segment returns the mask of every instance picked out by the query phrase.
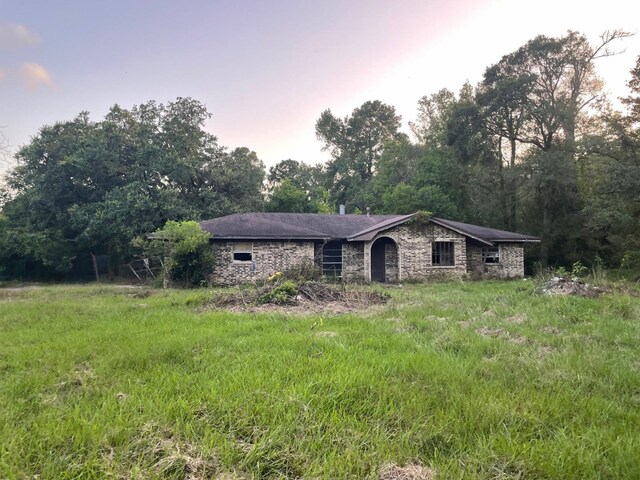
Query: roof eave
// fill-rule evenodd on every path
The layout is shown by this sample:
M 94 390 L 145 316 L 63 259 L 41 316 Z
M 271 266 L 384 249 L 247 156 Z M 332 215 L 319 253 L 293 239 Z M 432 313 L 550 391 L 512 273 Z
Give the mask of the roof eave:
M 370 227 L 355 234 L 345 239 L 349 242 L 354 241 L 368 241 L 373 239 L 379 232 L 395 227 L 404 223 L 411 219 L 415 214 L 410 214 L 402 216 L 396 220 L 382 225 L 378 224 Z
M 540 243 L 541 239 L 537 238 L 533 239 L 531 238 L 527 238 L 529 239 L 493 239 L 492 242 L 497 243 Z
M 428 220 L 442 227 L 456 232 L 469 238 L 471 238 L 479 242 L 489 246 L 496 246 L 491 241 L 469 234 L 469 233 L 446 224 L 437 220 L 433 218 L 431 218 Z

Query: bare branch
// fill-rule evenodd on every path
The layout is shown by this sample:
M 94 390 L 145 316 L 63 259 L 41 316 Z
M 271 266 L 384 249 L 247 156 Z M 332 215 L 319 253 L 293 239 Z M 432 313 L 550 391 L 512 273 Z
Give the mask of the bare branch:
M 613 30 L 607 30 L 600 35 L 601 43 L 594 51 L 590 59 L 595 59 L 613 56 L 624 53 L 626 49 L 618 50 L 614 50 L 610 49 L 610 45 L 613 41 L 630 37 L 635 35 L 635 33 L 628 32 L 618 29 Z

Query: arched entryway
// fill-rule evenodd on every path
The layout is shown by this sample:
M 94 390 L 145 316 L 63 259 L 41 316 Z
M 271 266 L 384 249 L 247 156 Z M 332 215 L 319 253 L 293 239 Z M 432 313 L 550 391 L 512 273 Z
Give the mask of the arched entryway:
M 399 274 L 398 269 L 398 249 L 395 241 L 388 237 L 382 237 L 375 240 L 371 246 L 371 281 L 387 283 L 397 282 Z

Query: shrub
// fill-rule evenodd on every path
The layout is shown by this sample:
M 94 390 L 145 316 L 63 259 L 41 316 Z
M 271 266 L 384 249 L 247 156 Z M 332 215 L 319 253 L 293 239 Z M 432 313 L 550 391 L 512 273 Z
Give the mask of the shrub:
M 206 285 L 209 275 L 213 272 L 214 256 L 209 244 L 209 234 L 203 230 L 196 221 L 186 221 L 182 222 L 168 221 L 163 228 L 155 232 L 146 253 L 151 253 L 165 258 L 163 276 L 166 284 L 169 279 L 185 287 L 196 287 Z
M 269 303 L 273 304 L 282 305 L 289 304 L 294 302 L 298 292 L 298 286 L 294 281 L 289 280 L 277 285 L 263 293 L 257 298 L 257 303 L 261 304 L 265 304 Z

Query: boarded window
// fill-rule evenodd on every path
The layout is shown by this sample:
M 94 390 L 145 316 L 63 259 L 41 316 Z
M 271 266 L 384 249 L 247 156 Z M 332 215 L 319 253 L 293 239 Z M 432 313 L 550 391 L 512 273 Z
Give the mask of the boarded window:
M 249 262 L 253 260 L 253 254 L 252 252 L 253 248 L 253 244 L 250 242 L 235 242 L 233 249 L 233 260 L 236 261 Z
M 493 247 L 482 248 L 482 262 L 489 264 L 496 264 L 500 263 L 500 250 L 498 245 Z
M 342 244 L 339 242 L 327 242 L 322 248 L 322 262 L 321 266 L 323 275 L 333 278 L 342 278 Z
M 432 265 L 439 266 L 454 266 L 454 242 L 433 242 L 432 247 Z

